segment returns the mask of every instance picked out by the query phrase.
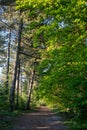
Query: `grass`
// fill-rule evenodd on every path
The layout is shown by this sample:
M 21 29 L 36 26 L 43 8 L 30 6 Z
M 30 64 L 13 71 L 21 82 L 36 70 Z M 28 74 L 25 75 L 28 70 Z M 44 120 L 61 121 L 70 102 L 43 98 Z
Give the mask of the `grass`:
M 72 120 L 71 121 L 67 121 L 64 123 L 74 130 L 87 130 L 87 120 L 86 122 L 78 121 L 80 122 Z

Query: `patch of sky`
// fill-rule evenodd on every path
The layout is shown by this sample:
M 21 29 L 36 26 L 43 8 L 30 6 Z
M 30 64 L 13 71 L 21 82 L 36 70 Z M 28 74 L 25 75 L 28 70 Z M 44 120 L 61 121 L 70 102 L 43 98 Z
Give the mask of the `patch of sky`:
M 0 18 L 0 19 L 3 23 L 8 24 L 8 23 L 9 22 L 5 19 Z M 8 26 L 10 25 L 6 25 Z
M 0 76 L 2 72 L 2 67 L 0 67 Z
M 50 69 L 51 65 L 50 62 L 47 67 L 47 69 L 46 67 L 43 71 L 43 73 L 45 73 Z
M 41 23 L 48 25 L 50 25 L 54 20 L 54 18 L 52 17 L 50 17 L 46 19 Z
M 86 37 L 84 44 L 87 46 L 87 39 Z
M 4 13 L 4 10 L 1 6 L 0 9 L 0 15 Z
M 9 32 L 4 29 L 1 31 L 0 30 L 0 35 L 6 37 L 8 33 L 9 35 Z
M 59 28 L 63 28 L 68 26 L 68 24 L 66 24 L 63 20 L 62 22 L 58 22 L 58 24 Z
M 5 30 L 5 29 L 1 31 L 0 30 L 0 35 L 3 37 L 5 37 L 5 42 L 7 43 L 9 40 L 9 30 Z M 17 34 L 17 32 L 15 30 L 11 32 L 11 44 L 14 42 Z

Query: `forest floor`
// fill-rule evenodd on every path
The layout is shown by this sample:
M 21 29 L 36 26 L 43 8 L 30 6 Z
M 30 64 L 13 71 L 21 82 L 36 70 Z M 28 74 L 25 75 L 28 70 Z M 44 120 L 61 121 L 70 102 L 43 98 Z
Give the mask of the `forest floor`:
M 14 125 L 12 129 L 10 130 L 68 130 L 67 126 L 65 126 L 63 121 L 65 120 L 60 116 L 56 116 L 56 114 L 49 110 L 47 107 L 43 106 L 39 108 L 34 112 L 24 113 L 23 112 L 21 116 L 16 118 L 15 120 L 14 118 Z

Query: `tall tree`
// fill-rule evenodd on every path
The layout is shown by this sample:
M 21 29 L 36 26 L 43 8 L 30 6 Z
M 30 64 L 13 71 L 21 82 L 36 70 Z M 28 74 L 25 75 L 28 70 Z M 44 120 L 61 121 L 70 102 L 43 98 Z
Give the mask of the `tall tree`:
M 29 110 L 31 109 L 30 105 L 31 99 L 32 89 L 34 84 L 35 76 L 35 61 L 33 64 L 33 69 L 31 73 L 32 73 L 31 76 L 30 80 L 29 78 L 28 89 L 28 96 L 26 109 Z
M 7 67 L 6 78 L 6 82 L 7 92 L 9 89 L 9 71 L 10 59 L 10 50 L 11 38 L 11 29 L 9 29 L 9 38 L 8 42 L 7 55 Z
M 17 71 L 16 84 L 17 93 L 16 102 L 16 109 L 20 108 L 19 107 L 19 91 L 20 79 L 20 59 L 19 59 L 18 63 L 19 61 Z
M 20 18 L 20 20 L 18 32 L 18 42 L 16 54 L 16 59 L 15 63 L 13 76 L 12 83 L 10 91 L 10 111 L 13 111 L 14 110 L 14 106 L 15 92 L 15 87 L 16 81 L 17 71 L 19 59 L 19 55 L 21 40 L 21 38 L 23 26 L 23 18 Z M 21 15 L 21 14 L 20 13 L 20 15 Z

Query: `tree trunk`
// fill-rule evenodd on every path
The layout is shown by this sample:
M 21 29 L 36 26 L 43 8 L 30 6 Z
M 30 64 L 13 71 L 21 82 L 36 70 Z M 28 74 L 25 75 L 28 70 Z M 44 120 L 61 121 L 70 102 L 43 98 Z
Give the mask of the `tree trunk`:
M 16 54 L 16 59 L 15 63 L 13 76 L 12 81 L 12 83 L 10 91 L 10 102 L 9 100 L 10 104 L 10 111 L 13 111 L 14 109 L 14 105 L 15 91 L 15 86 L 16 82 L 17 70 L 19 58 L 19 53 L 21 40 L 21 36 L 23 27 L 23 19 L 21 18 L 19 26 L 18 35 L 18 44 Z
M 20 94 L 22 98 L 22 69 L 21 67 L 20 76 L 20 81 L 21 79 L 20 84 Z
M 19 88 L 20 76 L 20 60 L 19 60 L 17 72 L 17 77 L 16 81 L 17 85 L 17 91 L 16 104 L 16 109 L 20 108 L 19 107 Z
M 36 70 L 33 70 L 32 75 L 32 77 L 29 84 L 29 89 L 28 96 L 27 105 L 26 109 L 28 110 L 32 109 L 30 107 L 31 97 L 32 89 L 34 81 L 35 71 Z
M 7 56 L 7 66 L 6 79 L 6 91 L 8 95 L 9 89 L 9 69 L 10 57 L 10 49 L 11 37 L 11 29 L 9 29 L 9 39 L 8 43 Z

